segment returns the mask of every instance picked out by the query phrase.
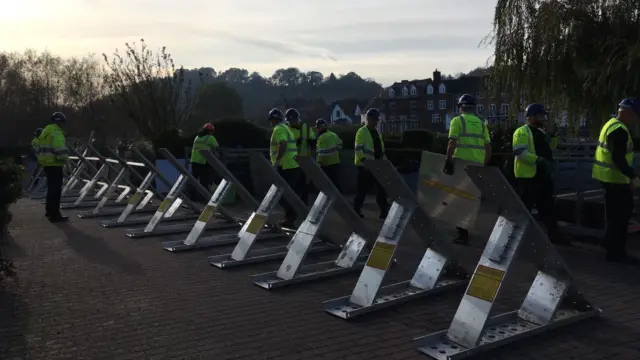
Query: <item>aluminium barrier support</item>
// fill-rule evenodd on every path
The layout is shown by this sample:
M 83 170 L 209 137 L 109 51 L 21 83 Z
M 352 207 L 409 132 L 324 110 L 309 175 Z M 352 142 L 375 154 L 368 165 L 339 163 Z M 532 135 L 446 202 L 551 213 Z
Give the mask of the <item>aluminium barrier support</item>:
M 364 267 L 368 252 L 363 254 L 362 250 L 376 238 L 376 233 L 368 227 L 317 163 L 314 158 L 307 156 L 298 156 L 297 160 L 300 167 L 319 192 L 319 193 L 306 218 L 297 230 L 292 239 L 291 244 L 284 260 L 277 271 L 254 275 L 251 277 L 254 284 L 266 289 L 273 289 L 314 280 L 332 277 L 359 271 Z M 332 208 L 352 231 L 336 260 L 307 265 L 303 264 L 314 239 L 321 229 L 330 226 L 328 215 Z
M 217 157 L 209 150 L 200 151 L 202 155 L 221 178 L 221 180 L 200 216 L 184 240 L 164 242 L 163 246 L 166 251 L 176 252 L 237 244 L 240 238 L 239 234 L 235 232 L 223 234 L 217 234 L 203 237 L 204 230 L 216 211 L 223 206 L 222 201 L 232 188 L 233 188 L 244 203 L 255 209 L 260 205 L 257 201 Z M 270 227 L 268 230 L 258 236 L 257 240 L 275 239 L 284 237 L 288 237 L 286 233 L 280 231 L 276 228 Z
M 449 328 L 414 340 L 419 351 L 439 360 L 460 359 L 559 327 L 598 315 L 601 311 L 594 308 L 577 289 L 570 273 L 563 259 L 503 176 L 498 168 L 492 167 L 469 166 L 466 171 L 487 200 L 494 206 L 498 219 Z M 538 272 L 519 310 L 491 316 L 491 311 L 495 300 L 503 289 L 503 283 L 521 249 L 529 245 L 522 253 L 536 265 Z
M 110 216 L 120 216 L 129 207 L 139 213 L 155 212 L 155 208 L 146 207 L 154 196 L 153 192 L 146 190 L 146 195 L 142 199 L 142 192 L 138 193 L 137 189 L 129 199 L 124 207 L 114 207 L 105 209 L 104 205 L 111 200 L 115 193 L 116 187 L 123 188 L 123 190 L 114 202 L 120 204 L 125 197 L 130 193 L 131 189 L 135 187 L 126 176 L 132 175 L 144 183 L 144 179 L 132 168 L 145 168 L 144 164 L 140 162 L 129 162 L 120 157 L 115 151 L 108 147 L 106 148 L 110 155 L 109 159 L 99 155 L 104 161 L 117 162 L 120 166 L 120 170 L 115 179 L 96 207 L 89 211 L 76 213 L 78 217 L 87 219 L 92 218 Z M 119 185 L 122 180 L 128 185 Z
M 184 207 L 181 195 L 181 191 L 175 190 L 164 198 L 156 192 L 149 190 L 153 185 L 153 181 L 157 178 L 169 188 L 172 189 L 176 186 L 178 187 L 183 186 L 184 178 L 180 177 L 172 184 L 159 170 L 159 169 L 136 148 L 131 148 L 132 151 L 138 160 L 140 160 L 149 171 L 130 199 L 126 207 L 117 219 L 104 220 L 100 222 L 101 226 L 108 228 L 142 225 L 147 225 L 155 217 L 160 216 L 163 222 L 181 222 L 197 219 L 196 206 L 186 198 L 186 207 L 185 211 L 178 211 Z M 153 215 L 137 214 L 136 212 L 145 207 L 152 197 L 156 197 L 161 205 L 154 209 Z
M 347 319 L 400 304 L 415 299 L 429 296 L 466 285 L 469 277 L 467 271 L 459 265 L 454 256 L 453 247 L 444 234 L 437 230 L 429 217 L 420 207 L 416 196 L 390 162 L 386 160 L 366 160 L 365 166 L 385 189 L 389 197 L 394 200 L 370 254 L 351 295 L 323 302 L 325 311 L 340 318 Z M 411 279 L 382 287 L 399 243 L 410 233 L 405 230 L 413 230 L 427 248 Z
M 169 193 L 145 228 L 135 229 L 129 229 L 126 235 L 131 238 L 140 238 L 153 236 L 170 235 L 189 233 L 198 218 L 197 214 L 201 213 L 204 209 L 194 204 L 185 193 L 185 187 L 188 182 L 199 192 L 206 198 L 212 197 L 209 191 L 202 186 L 191 174 L 188 169 L 181 165 L 175 157 L 166 149 L 159 149 L 159 151 L 165 158 L 180 174 L 176 182 L 171 189 Z M 163 219 L 163 213 L 166 208 L 170 206 L 175 210 L 179 205 L 178 201 L 188 203 L 196 214 L 195 218 L 178 224 L 165 225 L 157 226 Z M 238 221 L 219 207 L 218 211 L 222 220 L 214 223 L 207 224 L 206 230 L 218 230 L 239 227 Z M 183 195 L 183 199 L 175 197 L 179 194 Z
M 61 209 L 71 209 L 92 207 L 98 204 L 100 199 L 108 189 L 109 183 L 107 176 L 109 166 L 107 162 L 103 162 L 103 163 L 98 170 L 89 162 L 93 161 L 100 162 L 100 157 L 86 157 L 80 154 L 74 149 L 69 148 L 69 150 L 77 156 L 91 171 L 95 171 L 93 177 L 89 180 L 82 179 L 81 181 L 85 182 L 85 186 L 81 189 L 79 194 L 76 198 L 69 201 L 62 200 Z M 95 189 L 99 184 L 99 189 Z
M 270 247 L 262 249 L 252 249 L 255 241 L 270 221 L 274 211 L 281 198 L 284 196 L 299 217 L 307 215 L 308 210 L 306 206 L 289 185 L 277 172 L 264 156 L 259 153 L 250 153 L 250 158 L 260 169 L 260 174 L 271 178 L 272 184 L 267 193 L 260 204 L 245 223 L 238 234 L 239 240 L 232 253 L 211 256 L 207 259 L 211 265 L 220 268 L 226 268 L 282 259 L 286 257 L 289 245 Z M 314 241 L 308 252 L 315 252 L 335 250 L 336 246 L 324 244 Z

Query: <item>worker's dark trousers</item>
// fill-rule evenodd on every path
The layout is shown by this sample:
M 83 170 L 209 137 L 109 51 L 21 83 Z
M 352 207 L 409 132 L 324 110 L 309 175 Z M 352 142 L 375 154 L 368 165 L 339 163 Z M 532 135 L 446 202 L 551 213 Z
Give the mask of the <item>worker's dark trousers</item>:
M 298 187 L 300 183 L 300 179 L 299 181 L 301 171 L 299 168 L 289 169 L 283 169 L 280 167 L 278 167 L 278 172 L 283 179 L 287 182 L 294 192 L 300 196 L 300 191 Z M 293 207 L 283 196 L 281 199 L 280 203 L 283 208 L 285 212 L 285 221 L 293 223 L 297 217 L 296 213 Z
M 549 238 L 553 240 L 557 235 L 557 231 L 558 227 L 554 209 L 554 187 L 552 178 L 548 176 L 546 177 L 522 178 L 517 178 L 519 194 L 523 202 L 529 211 L 536 208 L 541 219 L 547 229 Z
M 46 166 L 43 168 L 47 179 L 46 210 L 46 216 L 53 217 L 60 216 L 60 204 L 63 181 L 63 166 Z
M 624 257 L 626 253 L 625 246 L 628 226 L 633 210 L 633 194 L 629 184 L 622 184 L 602 183 L 605 193 L 605 204 L 606 220 L 604 244 L 607 250 L 607 257 L 612 258 Z
M 354 208 L 356 211 L 360 211 L 364 202 L 366 195 L 373 186 L 376 191 L 376 201 L 380 209 L 380 213 L 387 213 L 389 206 L 386 197 L 387 197 L 385 189 L 378 183 L 373 174 L 362 166 L 358 166 L 357 183 L 357 190 L 354 200 Z
M 298 175 L 298 181 L 295 187 L 297 193 L 305 205 L 308 205 L 309 189 L 309 185 L 307 182 L 307 178 L 305 173 L 300 169 L 299 168 Z
M 333 164 L 335 165 L 330 165 L 322 166 L 323 171 L 324 171 L 327 176 L 332 182 L 338 190 L 339 191 L 341 192 L 341 190 L 339 182 L 339 164 Z
M 213 171 L 212 167 L 207 164 L 191 163 L 192 171 L 192 175 L 197 179 L 200 184 L 208 190 L 214 181 L 213 178 Z M 193 188 L 192 197 L 195 199 L 203 199 L 200 193 Z M 205 199 L 206 202 L 210 199 Z

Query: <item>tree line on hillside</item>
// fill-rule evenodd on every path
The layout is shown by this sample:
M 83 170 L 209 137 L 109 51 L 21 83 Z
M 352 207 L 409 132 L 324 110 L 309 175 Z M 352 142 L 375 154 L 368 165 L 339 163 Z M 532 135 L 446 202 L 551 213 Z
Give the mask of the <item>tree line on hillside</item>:
M 47 124 L 50 116 L 54 111 L 63 111 L 69 118 L 67 131 L 71 137 L 84 137 L 94 129 L 100 142 L 145 140 L 155 141 L 170 132 L 180 130 L 190 133 L 206 122 L 222 118 L 247 119 L 266 125 L 265 114 L 272 106 L 285 107 L 304 101 L 323 105 L 328 109 L 331 102 L 345 98 L 368 99 L 379 95 L 383 88 L 371 79 L 364 79 L 352 72 L 344 75 L 325 74 L 315 71 L 303 72 L 296 68 L 277 69 L 271 77 L 263 77 L 256 72 L 235 68 L 217 72 L 213 68 L 185 69 L 177 66 L 165 47 L 153 52 L 143 40 L 137 44 L 126 44 L 124 50 L 100 57 L 90 54 L 81 58 L 66 58 L 49 53 L 27 50 L 21 53 L 0 53 L 0 107 L 5 131 L 0 134 L 1 147 L 27 145 L 34 130 Z

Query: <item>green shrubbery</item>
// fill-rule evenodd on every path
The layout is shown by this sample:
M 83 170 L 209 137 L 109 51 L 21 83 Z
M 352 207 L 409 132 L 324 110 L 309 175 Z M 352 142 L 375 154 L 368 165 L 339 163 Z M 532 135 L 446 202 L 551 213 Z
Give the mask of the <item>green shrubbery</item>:
M 9 260 L 4 258 L 2 253 L 3 241 L 7 235 L 7 227 L 12 218 L 9 208 L 11 204 L 15 203 L 19 198 L 22 192 L 22 180 L 23 168 L 10 159 L 0 159 L 0 281 L 5 279 L 14 275 L 14 270 L 13 263 Z

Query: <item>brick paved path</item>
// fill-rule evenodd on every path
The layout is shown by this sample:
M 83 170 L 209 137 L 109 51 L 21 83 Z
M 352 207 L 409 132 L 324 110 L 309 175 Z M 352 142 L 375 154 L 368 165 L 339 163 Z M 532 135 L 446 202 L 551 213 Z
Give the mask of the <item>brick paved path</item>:
M 173 255 L 161 249 L 159 238 L 133 240 L 123 236 L 123 229 L 103 229 L 93 220 L 72 219 L 70 224 L 55 226 L 43 220 L 41 204 L 22 199 L 14 208 L 14 220 L 11 225 L 10 250 L 16 261 L 19 279 L 0 291 L 0 359 L 326 359 L 428 359 L 415 351 L 411 338 L 446 328 L 454 313 L 462 291 L 421 300 L 349 322 L 331 316 L 321 311 L 321 301 L 350 293 L 357 275 L 269 292 L 252 284 L 248 275 L 276 269 L 277 263 L 250 266 L 246 268 L 222 270 L 210 266 L 205 259 L 206 255 L 229 252 L 229 247 Z M 481 355 L 478 359 L 640 359 L 640 269 L 606 264 L 599 249 L 579 247 L 562 252 L 578 280 L 578 285 L 595 305 L 604 309 L 603 317 L 564 328 Z M 512 289 L 497 307 L 517 306 L 526 288 L 517 284 L 534 276 L 533 269 L 523 264 L 517 271 L 519 278 L 511 279 Z M 421 246 L 414 240 L 406 243 L 393 277 L 397 279 L 410 274 L 417 259 L 410 249 Z M 481 241 L 476 238 L 473 248 L 461 250 L 461 256 L 471 266 L 480 253 Z

